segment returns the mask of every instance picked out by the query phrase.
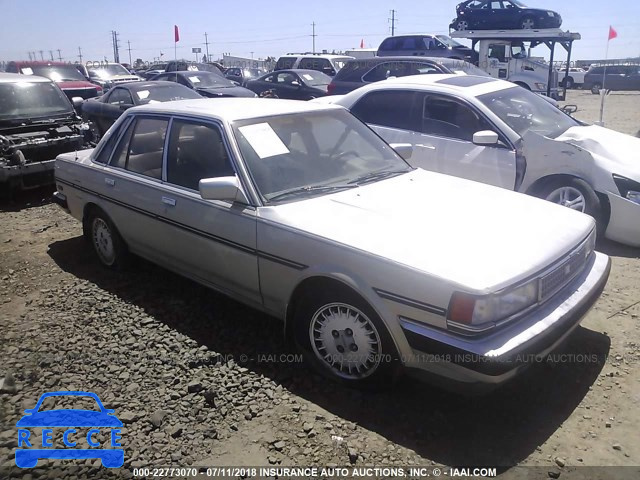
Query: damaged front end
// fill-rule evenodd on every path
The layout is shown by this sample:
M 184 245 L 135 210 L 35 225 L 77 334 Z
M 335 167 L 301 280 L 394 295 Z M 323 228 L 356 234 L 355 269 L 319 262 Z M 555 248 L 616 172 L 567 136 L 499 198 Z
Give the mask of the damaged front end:
M 33 188 L 53 183 L 55 158 L 60 154 L 92 147 L 94 143 L 93 135 L 88 125 L 75 116 L 61 120 L 49 120 L 36 123 L 28 121 L 16 125 L 16 122 L 0 122 L 0 188 L 4 193 Z

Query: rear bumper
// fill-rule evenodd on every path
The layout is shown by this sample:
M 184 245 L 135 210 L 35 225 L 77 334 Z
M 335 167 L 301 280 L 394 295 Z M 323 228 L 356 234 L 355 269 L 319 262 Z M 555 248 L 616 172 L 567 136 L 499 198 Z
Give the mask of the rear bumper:
M 65 195 L 57 191 L 53 193 L 52 199 L 53 203 L 57 204 L 59 206 L 64 210 L 69 213 L 68 203 L 67 205 L 67 199 Z
M 512 378 L 528 366 L 540 362 L 571 334 L 601 294 L 609 275 L 611 262 L 608 256 L 597 252 L 584 271 L 551 300 L 513 325 L 486 337 L 478 338 L 463 338 L 441 332 L 436 336 L 434 331 L 423 325 L 402 321 L 402 327 L 413 353 L 413 358 L 405 364 L 412 374 L 420 376 L 441 377 L 445 386 L 460 384 L 468 386 L 495 387 Z

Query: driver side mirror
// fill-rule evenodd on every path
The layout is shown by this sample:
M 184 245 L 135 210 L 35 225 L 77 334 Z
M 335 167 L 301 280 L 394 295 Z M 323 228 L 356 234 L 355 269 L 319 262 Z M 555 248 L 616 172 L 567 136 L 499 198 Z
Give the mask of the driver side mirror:
M 391 148 L 399 155 L 405 160 L 409 160 L 412 156 L 413 150 L 413 146 L 408 143 L 393 143 L 395 144 L 390 144 Z
M 473 144 L 480 146 L 489 146 L 498 145 L 499 137 L 497 133 L 490 130 L 483 131 L 479 131 L 473 134 Z
M 571 104 L 570 105 L 566 105 L 561 108 L 562 111 L 567 114 L 570 115 L 578 111 L 578 109 L 577 105 Z
M 249 204 L 248 198 L 243 191 L 238 176 L 232 176 L 202 179 L 199 182 L 199 189 L 201 198 L 208 200 L 224 200 L 233 202 L 237 202 L 245 204 Z
M 72 97 L 71 101 L 74 108 L 74 109 L 79 110 L 84 100 L 82 97 Z
M 291 85 L 296 87 L 300 87 L 301 85 L 299 81 L 295 80 L 291 82 Z

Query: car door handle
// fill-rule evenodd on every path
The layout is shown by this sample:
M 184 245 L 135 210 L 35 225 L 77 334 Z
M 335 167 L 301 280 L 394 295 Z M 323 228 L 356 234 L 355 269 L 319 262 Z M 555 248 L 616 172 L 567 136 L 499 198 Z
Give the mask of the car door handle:
M 170 206 L 175 206 L 176 204 L 176 200 L 172 198 L 162 196 L 162 203 L 163 203 Z
M 110 186 L 114 186 L 115 184 L 115 180 L 111 178 L 105 178 L 105 184 L 109 185 Z

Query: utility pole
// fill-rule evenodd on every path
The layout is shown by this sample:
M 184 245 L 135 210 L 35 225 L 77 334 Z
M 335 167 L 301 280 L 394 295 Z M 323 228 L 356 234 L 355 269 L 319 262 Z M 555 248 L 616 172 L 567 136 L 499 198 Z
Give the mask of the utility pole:
M 129 65 L 131 68 L 132 64 L 131 49 L 130 45 L 130 41 L 128 39 L 127 43 L 128 45 L 129 61 Z
M 117 31 L 111 31 L 112 35 L 112 39 L 114 56 L 114 62 L 116 63 L 120 63 L 119 54 L 118 35 Z
M 208 35 L 206 31 L 204 34 L 205 38 L 206 52 L 207 61 L 210 61 L 209 54 L 209 50 L 208 48 L 209 44 L 208 39 Z
M 41 61 L 44 61 L 43 50 L 39 50 L 40 55 L 41 57 Z
M 54 61 L 54 57 L 53 52 L 52 50 L 49 50 L 51 61 Z
M 391 36 L 394 36 L 395 34 L 395 25 L 396 19 L 395 17 L 396 11 L 397 10 L 393 9 L 391 11 L 391 19 L 388 20 L 391 22 Z
M 61 49 L 57 49 L 59 61 L 62 62 L 61 51 Z
M 33 61 L 31 51 L 28 52 L 29 60 L 32 61 Z
M 315 53 L 315 39 L 317 35 L 315 33 L 315 22 L 313 22 L 312 25 L 312 52 Z
M 82 64 L 83 58 L 82 54 L 81 47 L 78 47 L 79 56 L 80 64 Z

